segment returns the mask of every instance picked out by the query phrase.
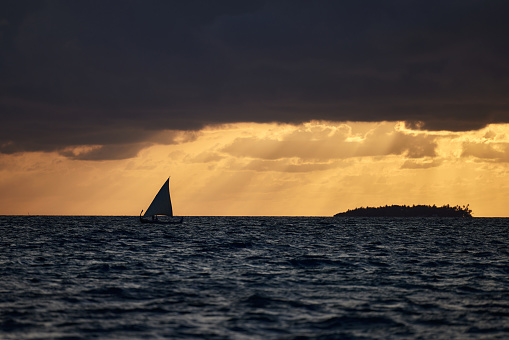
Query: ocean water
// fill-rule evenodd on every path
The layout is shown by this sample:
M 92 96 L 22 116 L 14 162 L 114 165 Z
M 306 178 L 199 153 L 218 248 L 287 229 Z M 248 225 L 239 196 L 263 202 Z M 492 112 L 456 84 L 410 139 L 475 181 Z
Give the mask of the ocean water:
M 509 339 L 509 219 L 384 218 L 226 217 L 187 217 L 182 225 L 141 225 L 135 217 L 68 217 L 0 216 L 0 339 Z

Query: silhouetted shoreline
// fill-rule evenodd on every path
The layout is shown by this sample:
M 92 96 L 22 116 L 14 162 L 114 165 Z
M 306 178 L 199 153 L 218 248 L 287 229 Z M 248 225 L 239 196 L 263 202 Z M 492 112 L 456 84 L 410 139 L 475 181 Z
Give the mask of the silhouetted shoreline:
M 335 214 L 334 217 L 341 217 L 339 216 L 348 217 L 471 217 L 472 210 L 469 209 L 469 205 L 461 207 L 462 206 L 452 206 L 446 205 L 439 207 L 435 205 L 431 206 L 427 205 L 421 205 L 405 206 L 396 205 L 386 206 L 388 205 L 381 207 L 362 207 Z

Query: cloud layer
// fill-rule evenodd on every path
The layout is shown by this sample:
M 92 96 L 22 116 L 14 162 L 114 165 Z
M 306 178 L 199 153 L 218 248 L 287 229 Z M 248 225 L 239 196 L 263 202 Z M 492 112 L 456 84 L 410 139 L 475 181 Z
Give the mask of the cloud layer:
M 237 157 L 245 157 L 268 160 L 276 160 L 286 158 L 296 158 L 306 161 L 329 161 L 354 157 L 400 155 L 405 155 L 410 158 L 434 157 L 436 144 L 433 138 L 425 135 L 410 135 L 394 129 L 394 125 L 384 124 L 375 128 L 364 135 L 353 135 L 349 125 L 342 125 L 338 127 L 315 124 L 307 124 L 280 138 L 276 136 L 264 138 L 255 137 L 239 138 L 229 145 L 225 147 L 222 151 Z
M 509 107 L 506 90 L 509 86 L 509 24 L 505 17 L 509 3 L 500 1 L 373 1 L 356 2 L 326 1 L 93 1 L 79 2 L 57 1 L 10 1 L 0 4 L 0 152 L 37 151 L 58 151 L 85 145 L 103 146 L 89 156 L 95 159 L 128 158 L 146 145 L 162 130 L 197 130 L 207 125 L 237 122 L 273 122 L 298 123 L 313 120 L 346 121 L 404 121 L 412 128 L 455 131 L 478 129 L 490 123 L 509 122 Z M 417 157 L 431 151 L 410 149 Z

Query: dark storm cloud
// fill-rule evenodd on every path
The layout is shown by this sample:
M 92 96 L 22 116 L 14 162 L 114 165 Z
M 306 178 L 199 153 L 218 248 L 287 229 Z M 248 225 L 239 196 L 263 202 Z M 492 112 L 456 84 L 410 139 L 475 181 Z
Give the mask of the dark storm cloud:
M 509 25 L 505 17 L 509 7 L 506 1 L 374 1 L 5 1 L 0 4 L 0 152 L 61 150 L 72 145 L 106 145 L 93 157 L 108 157 L 115 149 L 130 150 L 117 157 L 129 157 L 159 130 L 192 130 L 210 124 L 232 122 L 267 122 L 274 121 L 296 123 L 314 119 L 363 121 L 404 120 L 411 126 L 423 129 L 471 130 L 490 123 L 509 122 L 507 91 L 509 87 Z

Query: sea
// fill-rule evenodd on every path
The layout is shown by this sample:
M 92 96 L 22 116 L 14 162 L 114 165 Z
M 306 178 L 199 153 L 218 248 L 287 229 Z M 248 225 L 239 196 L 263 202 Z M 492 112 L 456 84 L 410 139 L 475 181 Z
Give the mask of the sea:
M 509 339 L 509 218 L 381 218 L 285 217 L 185 217 L 182 224 L 159 225 L 139 223 L 138 217 L 0 216 L 0 339 Z

